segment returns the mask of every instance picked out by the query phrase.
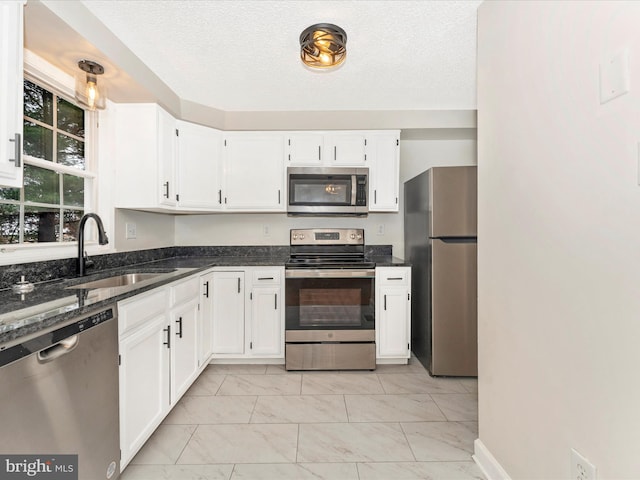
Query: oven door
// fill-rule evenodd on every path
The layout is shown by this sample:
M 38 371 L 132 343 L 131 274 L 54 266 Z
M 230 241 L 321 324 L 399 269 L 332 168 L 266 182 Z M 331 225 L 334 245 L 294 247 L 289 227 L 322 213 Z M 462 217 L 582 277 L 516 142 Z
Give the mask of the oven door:
M 375 269 L 288 269 L 285 276 L 286 300 L 285 318 L 287 331 L 296 330 L 375 330 Z

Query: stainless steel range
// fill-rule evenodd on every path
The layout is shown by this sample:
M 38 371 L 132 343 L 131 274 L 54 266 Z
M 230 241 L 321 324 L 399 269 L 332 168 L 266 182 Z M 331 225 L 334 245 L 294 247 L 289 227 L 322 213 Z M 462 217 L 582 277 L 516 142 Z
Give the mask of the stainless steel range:
M 286 306 L 285 353 L 287 370 L 310 370 L 375 369 L 375 264 L 365 259 L 364 229 L 293 229 L 290 233 L 290 258 L 285 267 Z

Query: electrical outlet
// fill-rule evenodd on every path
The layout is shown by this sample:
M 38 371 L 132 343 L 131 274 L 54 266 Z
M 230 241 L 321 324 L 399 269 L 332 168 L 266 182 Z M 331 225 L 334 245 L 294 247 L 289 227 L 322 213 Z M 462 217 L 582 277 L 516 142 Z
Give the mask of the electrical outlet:
M 269 225 L 263 225 L 263 236 L 268 237 L 270 236 L 270 229 Z
M 571 480 L 596 480 L 596 467 L 574 449 L 572 447 L 571 452 Z
M 381 235 L 380 236 L 385 234 L 385 225 L 383 224 L 378 224 L 377 229 L 377 235 Z
M 126 233 L 125 235 L 126 239 L 135 239 L 137 238 L 136 225 L 135 223 L 126 223 Z

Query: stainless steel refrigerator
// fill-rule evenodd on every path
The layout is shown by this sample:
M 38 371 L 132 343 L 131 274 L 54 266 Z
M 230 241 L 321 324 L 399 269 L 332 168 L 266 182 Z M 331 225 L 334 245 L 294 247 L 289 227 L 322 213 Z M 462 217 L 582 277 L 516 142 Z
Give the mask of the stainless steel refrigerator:
M 477 170 L 475 166 L 434 167 L 404 183 L 405 206 L 404 230 L 405 256 L 412 264 L 412 349 L 415 355 L 433 376 L 477 376 Z

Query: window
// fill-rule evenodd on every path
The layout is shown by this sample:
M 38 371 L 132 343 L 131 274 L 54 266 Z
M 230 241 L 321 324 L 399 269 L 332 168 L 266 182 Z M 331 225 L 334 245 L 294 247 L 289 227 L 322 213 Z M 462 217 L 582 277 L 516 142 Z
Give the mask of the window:
M 87 168 L 85 126 L 88 116 L 84 110 L 61 96 L 27 79 L 24 83 L 24 124 L 23 128 L 24 174 L 23 188 L 0 188 L 0 244 L 20 244 L 76 241 L 77 227 L 87 205 L 94 174 Z

